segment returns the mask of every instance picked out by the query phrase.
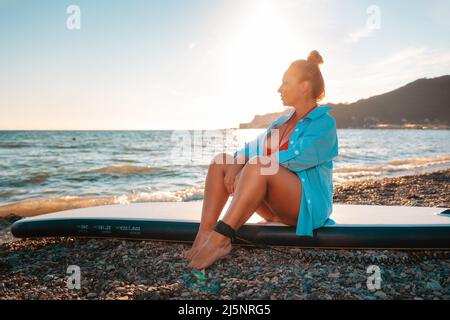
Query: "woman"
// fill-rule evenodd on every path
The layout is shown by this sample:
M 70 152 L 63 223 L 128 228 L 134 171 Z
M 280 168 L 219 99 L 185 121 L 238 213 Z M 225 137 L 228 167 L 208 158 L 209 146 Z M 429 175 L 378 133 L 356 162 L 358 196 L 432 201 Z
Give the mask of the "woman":
M 338 144 L 335 119 L 326 112 L 333 108 L 326 106 L 319 107 L 317 103 L 324 95 L 324 81 L 318 65 L 324 62 L 318 51 L 312 51 L 306 60 L 298 60 L 293 62 L 284 74 L 282 83 L 278 91 L 285 106 L 291 106 L 295 109 L 288 115 L 283 115 L 273 122 L 266 131 L 232 156 L 227 154 L 218 154 L 209 166 L 206 182 L 200 227 L 191 249 L 185 253 L 185 258 L 191 259 L 189 267 L 199 269 L 207 267 L 230 252 L 232 234 L 242 226 L 255 212 L 268 221 L 277 221 L 292 226 L 296 226 L 296 234 L 300 236 L 313 236 L 313 230 L 331 222 L 329 218 L 332 210 L 333 189 L 332 180 L 332 159 L 338 155 Z M 234 196 L 222 220 L 218 222 L 218 218 L 230 195 Z M 278 143 L 271 142 L 272 129 L 278 129 L 280 133 Z M 261 174 L 264 169 L 272 168 L 274 164 L 279 166 L 274 174 Z

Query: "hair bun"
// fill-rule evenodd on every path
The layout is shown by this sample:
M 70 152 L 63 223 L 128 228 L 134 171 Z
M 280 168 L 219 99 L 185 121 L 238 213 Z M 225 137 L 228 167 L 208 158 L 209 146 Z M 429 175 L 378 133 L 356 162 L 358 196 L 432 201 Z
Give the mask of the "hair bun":
M 308 61 L 317 65 L 318 66 L 324 63 L 322 56 L 319 53 L 318 51 L 314 50 L 309 53 L 307 60 Z

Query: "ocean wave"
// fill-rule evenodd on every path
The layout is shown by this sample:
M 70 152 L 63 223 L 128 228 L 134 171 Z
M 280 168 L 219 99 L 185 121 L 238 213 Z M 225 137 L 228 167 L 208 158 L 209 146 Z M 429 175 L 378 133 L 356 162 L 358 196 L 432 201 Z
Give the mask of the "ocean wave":
M 158 201 L 167 202 L 176 202 L 180 201 L 182 202 L 199 200 L 203 200 L 204 191 L 204 187 L 190 187 L 192 188 L 183 189 L 175 191 L 168 191 L 146 192 L 140 192 L 130 195 L 122 196 L 123 203 L 132 202 L 153 202 Z
M 424 158 L 416 158 L 400 160 L 393 160 L 388 162 L 389 164 L 394 165 L 419 165 L 423 164 L 432 163 L 445 162 L 450 161 L 450 155 L 445 155 L 447 156 L 443 156 Z
M 10 204 L 0 206 L 0 217 L 12 214 L 24 217 L 34 216 L 42 214 L 66 210 L 87 207 L 111 204 L 117 203 L 114 197 L 63 197 L 61 198 L 31 199 L 24 200 Z
M 169 192 L 141 192 L 125 195 L 105 197 L 79 197 L 67 196 L 58 198 L 30 199 L 24 200 L 17 202 L 0 206 L 0 217 L 12 214 L 23 217 L 27 217 L 72 209 L 90 207 L 103 205 L 124 204 L 139 202 L 182 202 L 199 200 L 203 199 L 204 190 L 203 187 L 194 187 L 186 189 Z
M 50 145 L 49 147 L 57 149 L 77 149 L 82 147 L 83 146 L 75 145 Z
M 28 185 L 33 185 L 40 184 L 46 181 L 50 176 L 48 173 L 38 173 L 22 179 L 22 180 L 17 179 L 15 176 L 11 177 L 5 177 L 5 178 L 1 180 L 1 185 L 5 187 L 12 188 L 20 188 L 24 187 Z M 2 194 L 1 192 L 0 195 Z
M 39 184 L 45 181 L 49 178 L 50 175 L 46 173 L 40 173 L 38 174 L 37 174 L 28 179 L 23 180 L 22 183 L 27 184 Z
M 352 171 L 354 172 L 346 173 L 333 173 L 333 182 L 338 183 L 345 183 L 345 182 L 358 180 L 365 179 L 379 179 L 383 177 L 384 176 L 382 172 L 370 171 Z
M 132 147 L 125 147 L 124 150 L 129 151 L 140 152 L 144 152 L 155 151 L 155 149 L 148 148 Z
M 347 167 L 335 168 L 333 171 L 333 173 L 345 173 L 370 172 L 374 172 L 381 171 L 383 167 L 384 166 L 373 166 L 371 167 Z
M 175 164 L 172 165 L 164 166 L 164 168 L 172 169 L 177 170 L 182 170 L 194 168 L 195 169 L 207 169 L 209 168 L 209 164 L 183 164 L 181 165 Z
M 353 167 L 345 167 L 335 168 L 333 172 L 336 173 L 372 173 L 389 172 L 407 170 L 413 170 L 435 165 L 450 165 L 450 155 L 445 156 L 441 156 L 425 158 L 416 158 L 397 160 L 390 160 L 387 164 L 383 165 L 378 165 L 361 167 L 357 166 Z
M 114 158 L 113 160 L 112 158 L 112 161 L 119 162 L 129 163 L 133 163 L 137 162 L 137 161 L 130 159 L 118 159 Z
M 361 167 L 362 166 L 348 167 L 338 167 L 333 169 L 333 181 L 337 183 L 344 183 L 350 181 L 365 179 L 378 179 L 386 177 L 402 176 L 439 170 L 450 168 L 450 156 L 436 156 L 438 157 L 404 159 L 400 160 L 392 160 L 385 164 Z
M 104 167 L 103 167 L 99 169 L 96 169 L 89 171 L 104 174 L 114 174 L 133 175 L 140 174 L 157 173 L 162 171 L 163 169 L 159 167 L 133 166 L 135 165 L 112 165 Z
M 11 190 L 6 190 L 8 191 L 0 191 L 0 198 L 8 198 L 13 196 L 17 194 L 15 192 Z
M 28 147 L 29 145 L 25 143 L 15 142 L 1 142 L 0 144 L 0 148 L 21 148 Z

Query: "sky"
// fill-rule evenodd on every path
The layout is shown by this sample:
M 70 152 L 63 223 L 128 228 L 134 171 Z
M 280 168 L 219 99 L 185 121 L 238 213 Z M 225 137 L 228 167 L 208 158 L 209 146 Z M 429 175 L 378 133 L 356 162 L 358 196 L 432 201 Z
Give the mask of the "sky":
M 284 110 L 277 90 L 290 63 L 298 59 L 305 59 L 311 50 L 318 50 L 326 61 L 321 67 L 326 86 L 326 95 L 321 104 L 355 101 L 395 89 L 419 78 L 429 78 L 450 74 L 450 0 L 370 0 L 114 0 L 39 0 L 0 0 L 0 130 L 137 130 L 212 129 L 235 128 L 241 123 L 251 121 L 255 115 Z M 71 11 L 74 4 L 79 11 Z

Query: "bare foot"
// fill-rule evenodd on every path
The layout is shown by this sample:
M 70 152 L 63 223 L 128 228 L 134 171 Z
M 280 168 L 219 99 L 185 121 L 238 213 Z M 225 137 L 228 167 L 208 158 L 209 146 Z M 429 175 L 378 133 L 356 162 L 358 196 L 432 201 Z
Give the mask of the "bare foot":
M 186 259 L 192 259 L 198 252 L 207 240 L 212 231 L 199 231 L 197 234 L 193 244 L 191 248 L 184 253 L 183 258 Z
M 229 254 L 232 248 L 231 241 L 230 239 L 216 232 L 212 232 L 207 240 L 196 255 L 192 259 L 188 267 L 196 269 L 202 269 L 208 267 L 216 261 L 220 259 Z

